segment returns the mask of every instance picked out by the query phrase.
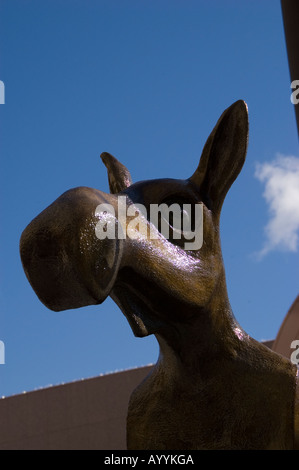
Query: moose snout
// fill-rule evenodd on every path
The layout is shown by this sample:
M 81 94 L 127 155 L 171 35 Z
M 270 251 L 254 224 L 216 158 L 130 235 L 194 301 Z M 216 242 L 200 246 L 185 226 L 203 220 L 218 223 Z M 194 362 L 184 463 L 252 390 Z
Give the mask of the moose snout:
M 104 301 L 109 294 L 115 282 L 121 260 L 122 240 L 112 237 L 101 240 L 96 236 L 96 226 L 100 216 L 106 216 L 96 213 L 96 208 L 102 204 L 114 205 L 116 197 L 91 188 L 81 187 L 67 191 L 42 212 L 24 229 L 20 241 L 20 255 L 25 273 L 33 289 L 44 305 L 55 311 L 77 308 L 84 306 L 98 304 Z

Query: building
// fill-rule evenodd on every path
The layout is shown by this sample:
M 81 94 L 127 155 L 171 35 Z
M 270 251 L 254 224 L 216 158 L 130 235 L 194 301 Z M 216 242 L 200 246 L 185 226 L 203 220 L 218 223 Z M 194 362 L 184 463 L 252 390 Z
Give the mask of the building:
M 0 404 L 0 450 L 126 450 L 126 417 L 129 399 L 132 392 L 135 388 L 146 376 L 153 366 L 148 366 L 118 372 L 47 388 L 1 399 Z M 299 294 L 286 316 L 274 341 L 268 341 L 263 344 L 288 358 L 295 350 L 290 347 L 292 342 L 299 339 Z M 298 364 L 299 362 L 299 348 L 298 350 Z

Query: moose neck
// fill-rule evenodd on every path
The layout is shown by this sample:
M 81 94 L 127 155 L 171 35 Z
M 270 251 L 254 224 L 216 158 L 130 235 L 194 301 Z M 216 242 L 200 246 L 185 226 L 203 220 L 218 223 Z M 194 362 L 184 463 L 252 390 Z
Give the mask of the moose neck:
M 160 348 L 160 354 L 158 363 L 158 367 L 166 368 L 169 372 L 186 374 L 190 373 L 194 378 L 194 373 L 198 372 L 199 375 L 205 375 L 206 372 L 212 373 L 212 365 L 221 363 L 225 360 L 229 360 L 236 356 L 236 351 L 242 349 L 243 340 L 249 338 L 239 325 L 235 319 L 228 299 L 224 273 L 215 287 L 214 294 L 207 304 L 191 308 L 191 313 L 185 323 L 175 324 L 170 328 L 164 329 L 156 335 Z

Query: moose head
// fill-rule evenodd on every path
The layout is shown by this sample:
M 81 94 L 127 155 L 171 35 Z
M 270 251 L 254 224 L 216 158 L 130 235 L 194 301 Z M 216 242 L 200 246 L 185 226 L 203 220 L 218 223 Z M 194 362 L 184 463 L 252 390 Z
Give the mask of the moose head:
M 67 191 L 32 221 L 23 232 L 20 243 L 21 258 L 27 278 L 41 301 L 51 309 L 57 311 L 102 303 L 109 295 L 122 310 L 136 336 L 156 335 L 160 348 L 159 360 L 146 380 L 133 392 L 129 406 L 127 426 L 128 445 L 129 449 L 199 449 L 294 448 L 294 415 L 296 368 L 291 362 L 249 337 L 235 319 L 228 299 L 219 232 L 220 213 L 227 192 L 240 172 L 245 160 L 248 136 L 248 115 L 246 103 L 238 100 L 222 114 L 205 144 L 197 169 L 189 179 L 159 179 L 133 183 L 128 169 L 107 152 L 100 155 L 108 171 L 110 195 L 95 189 L 80 187 Z M 168 209 L 168 218 L 160 211 L 154 223 L 149 216 L 152 207 Z M 201 230 L 201 243 L 190 243 L 190 232 L 195 240 Z M 183 222 L 189 220 L 189 232 L 185 232 Z M 169 231 L 166 237 L 162 226 Z

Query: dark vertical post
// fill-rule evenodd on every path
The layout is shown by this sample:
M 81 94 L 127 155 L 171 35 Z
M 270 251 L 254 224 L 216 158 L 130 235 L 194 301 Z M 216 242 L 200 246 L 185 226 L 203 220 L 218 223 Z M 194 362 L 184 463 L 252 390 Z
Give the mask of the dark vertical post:
M 290 72 L 291 82 L 295 80 L 299 80 L 299 0 L 281 0 L 281 4 L 284 26 L 286 43 L 288 58 Z M 295 111 L 297 123 L 298 133 L 299 136 L 299 103 L 295 105 Z M 290 94 L 292 93 L 292 89 L 290 87 Z M 299 93 L 297 93 L 297 98 L 299 97 Z M 298 85 L 296 88 L 298 89 Z

